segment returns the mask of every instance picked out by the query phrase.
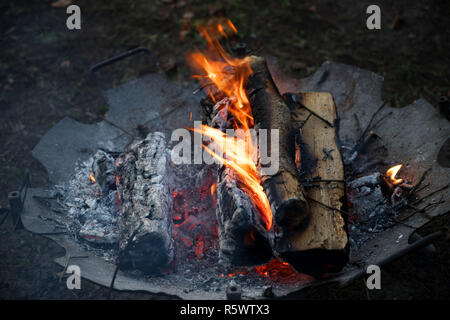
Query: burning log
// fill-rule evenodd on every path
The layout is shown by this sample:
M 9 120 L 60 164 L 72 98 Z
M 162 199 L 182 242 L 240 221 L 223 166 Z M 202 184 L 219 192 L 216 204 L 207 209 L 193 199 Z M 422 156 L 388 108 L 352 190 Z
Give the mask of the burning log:
M 266 129 L 270 132 L 271 129 L 279 129 L 279 169 L 277 174 L 273 175 L 269 175 L 265 173 L 263 165 L 258 164 L 258 169 L 262 185 L 271 205 L 275 225 L 281 228 L 288 233 L 303 228 L 307 222 L 309 215 L 309 209 L 303 188 L 300 182 L 294 160 L 295 158 L 295 134 L 291 122 L 291 117 L 289 108 L 280 95 L 274 84 L 268 69 L 264 58 L 250 55 L 249 59 L 251 68 L 253 73 L 249 78 L 246 85 L 246 89 L 250 102 L 255 125 L 256 129 Z M 271 142 L 269 138 L 267 149 L 271 150 Z
M 254 203 L 245 188 L 238 174 L 232 169 L 227 167 L 223 164 L 219 164 L 218 168 L 216 193 L 217 197 L 217 205 L 216 216 L 218 224 L 219 248 L 219 260 L 222 265 L 229 265 L 250 266 L 264 263 L 268 261 L 272 258 L 272 251 L 267 236 L 267 232 L 261 221 L 260 214 Z M 208 97 L 202 101 L 204 118 L 210 126 L 223 131 L 230 127 L 230 121 L 228 108 L 232 102 L 229 98 L 225 98 L 215 103 Z
M 174 253 L 173 248 L 171 208 L 172 208 L 172 194 L 169 186 L 170 170 L 170 159 L 166 147 L 164 134 L 156 132 L 148 135 L 145 139 L 134 142 L 120 158 L 121 163 L 118 168 L 119 178 L 118 188 L 122 205 L 122 212 L 118 217 L 118 226 L 121 236 L 119 247 L 121 254 L 119 264 L 121 269 L 138 269 L 146 273 L 158 273 L 172 262 Z
M 252 57 L 254 76 L 248 80 L 247 89 L 255 122 L 255 128 L 280 128 L 280 172 L 273 176 L 264 176 L 264 169 L 259 165 L 263 186 L 274 212 L 274 226 L 279 227 L 272 232 L 261 228 L 256 224 L 253 228 L 262 239 L 270 239 L 260 242 L 266 244 L 268 240 L 274 253 L 300 271 L 319 275 L 327 271 L 331 272 L 340 270 L 348 260 L 347 251 L 347 239 L 344 220 L 341 215 L 343 204 L 341 199 L 345 196 L 344 181 L 344 170 L 333 124 L 336 118 L 336 111 L 332 96 L 324 93 L 311 93 L 303 94 L 302 105 L 287 106 L 273 86 L 270 75 L 258 76 L 267 72 L 264 59 Z M 218 190 L 217 195 L 221 204 L 217 210 L 217 217 L 223 231 L 219 233 L 221 245 L 227 248 L 223 257 L 230 257 L 234 255 L 237 259 L 227 259 L 232 262 L 238 261 L 242 254 L 241 248 L 246 232 L 250 230 L 248 222 L 259 223 L 252 218 L 254 208 L 244 210 L 246 219 L 232 219 L 235 210 L 229 208 L 230 204 L 238 203 L 238 198 L 224 195 L 225 186 L 230 189 L 229 193 L 234 195 L 242 190 L 239 184 L 235 184 L 237 189 L 233 190 L 230 183 L 224 183 L 229 177 L 233 180 L 230 169 L 226 169 L 228 173 L 218 175 L 218 186 L 223 184 L 222 189 Z M 233 114 L 226 109 L 232 104 L 225 98 L 215 103 L 214 98 L 208 97 L 202 100 L 204 116 L 208 124 L 223 130 L 230 127 Z M 309 153 L 302 150 L 300 162 L 302 171 L 307 171 L 304 179 L 316 184 L 305 192 L 298 177 L 298 169 L 296 165 L 296 143 L 293 128 L 302 127 L 301 143 L 308 148 Z M 318 159 L 315 163 L 307 163 L 307 158 Z M 245 228 L 239 229 L 240 221 L 244 221 Z M 213 92 L 213 97 L 220 97 L 220 92 Z M 235 235 L 236 230 L 240 231 L 240 236 Z M 281 228 L 284 232 L 276 232 Z M 309 207 L 311 214 L 306 211 Z
M 231 265 L 250 266 L 264 263 L 270 260 L 272 253 L 269 243 L 265 237 L 265 230 L 259 220 L 259 214 L 248 194 L 239 187 L 239 178 L 233 170 L 222 165 L 218 172 L 217 195 L 217 209 L 216 213 L 219 229 L 219 262 L 226 265 Z
M 202 30 L 210 45 L 208 55 L 198 52 L 191 55 L 192 67 L 203 72 L 196 76 L 202 81 L 202 88 L 206 88 L 210 96 L 202 101 L 205 121 L 209 125 L 197 130 L 226 148 L 224 157 L 207 148 L 208 153 L 222 164 L 236 173 L 234 179 L 231 171 L 226 169 L 224 174 L 220 173 L 218 184 L 223 186 L 217 191 L 221 204 L 216 212 L 221 230 L 221 246 L 238 257 L 242 255 L 240 249 L 250 228 L 249 222 L 253 222 L 252 228 L 264 239 L 263 243 L 269 243 L 274 253 L 293 262 L 299 269 L 305 267 L 310 272 L 316 271 L 323 272 L 325 263 L 336 263 L 339 268 L 346 259 L 322 259 L 329 253 L 334 254 L 334 250 L 338 251 L 336 255 L 341 258 L 342 245 L 346 246 L 347 240 L 342 217 L 339 215 L 340 220 L 328 217 L 331 213 L 317 208 L 319 216 L 311 226 L 309 206 L 296 164 L 296 133 L 293 126 L 290 109 L 277 90 L 264 58 L 253 56 L 242 58 L 230 57 L 221 46 L 217 37 L 210 37 L 207 31 Z M 333 102 L 329 113 L 318 119 L 333 118 L 326 122 L 332 129 L 332 133 L 328 130 L 322 130 L 324 124 L 317 125 L 317 133 L 314 126 L 310 131 L 312 137 L 317 134 L 324 139 L 320 141 L 320 150 L 327 150 L 325 160 L 329 158 L 336 164 L 337 178 L 330 179 L 343 181 L 343 168 L 341 156 L 335 151 L 335 159 L 331 153 L 330 145 L 337 149 L 333 124 L 336 113 Z M 339 208 L 334 209 L 333 205 L 344 195 L 339 192 L 323 191 L 315 201 L 325 200 L 324 206 L 339 212 Z M 266 146 L 262 144 L 255 145 L 252 141 L 251 127 L 260 135 L 264 134 L 261 130 L 267 130 L 269 140 Z M 274 173 L 272 162 L 267 168 L 264 147 L 270 154 L 270 160 L 277 156 L 279 169 Z M 312 251 L 319 256 L 312 256 L 314 262 L 298 260 L 299 252 Z M 252 199 L 253 206 L 244 205 L 242 190 Z M 224 134 L 225 129 L 242 129 L 235 139 L 228 132 Z M 273 130 L 277 130 L 279 141 L 271 141 Z M 327 166 L 322 166 L 318 172 L 327 177 Z M 263 229 L 258 219 L 254 219 L 255 208 L 263 222 Z M 240 150 L 234 143 L 249 146 L 248 150 Z M 316 117 L 322 112 L 321 106 L 313 112 Z M 277 155 L 271 154 L 278 151 Z

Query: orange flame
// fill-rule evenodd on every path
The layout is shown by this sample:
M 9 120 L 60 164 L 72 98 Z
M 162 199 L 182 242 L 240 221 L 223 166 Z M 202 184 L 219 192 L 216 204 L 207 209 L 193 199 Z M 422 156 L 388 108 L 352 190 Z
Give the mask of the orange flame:
M 190 55 L 189 61 L 194 70 L 202 74 L 193 76 L 199 80 L 203 86 L 213 85 L 227 96 L 232 101 L 228 108 L 229 114 L 233 115 L 235 129 L 240 129 L 241 135 L 234 137 L 230 136 L 217 129 L 204 125 L 199 129 L 192 130 L 210 138 L 221 149 L 223 156 L 219 155 L 211 149 L 204 145 L 205 150 L 218 161 L 236 172 L 256 207 L 261 214 L 267 229 L 272 227 L 272 213 L 269 202 L 261 184 L 253 158 L 256 149 L 252 142 L 250 130 L 254 125 L 250 103 L 245 90 L 245 82 L 252 73 L 248 58 L 239 58 L 231 57 L 222 47 L 219 41 L 220 37 L 228 37 L 229 32 L 234 35 L 237 31 L 231 21 L 227 20 L 222 24 L 220 23 L 216 26 L 200 27 L 199 31 L 204 37 L 208 44 L 208 50 L 204 52 L 195 52 Z M 208 95 L 213 96 L 209 90 Z
M 216 189 L 216 183 L 213 183 L 211 186 L 211 191 L 210 189 L 211 195 L 212 196 L 214 196 Z
M 90 172 L 90 176 L 89 174 L 91 181 L 95 183 L 96 181 L 94 176 L 92 172 Z
M 399 178 L 396 178 L 396 176 L 399 170 L 401 169 L 402 165 L 400 164 L 392 167 L 386 171 L 386 176 L 389 177 L 391 182 L 395 185 L 400 183 L 404 180 L 403 179 Z

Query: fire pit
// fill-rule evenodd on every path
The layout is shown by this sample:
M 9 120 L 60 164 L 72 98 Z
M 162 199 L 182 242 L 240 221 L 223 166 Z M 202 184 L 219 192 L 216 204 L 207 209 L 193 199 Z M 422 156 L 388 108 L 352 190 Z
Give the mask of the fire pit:
M 326 61 L 311 77 L 301 80 L 289 79 L 280 72 L 274 59 L 248 56 L 240 50 L 232 57 L 221 48 L 214 32 L 224 35 L 236 32 L 232 24 L 226 20 L 222 26 L 203 30 L 213 52 L 193 54 L 194 66 L 200 70 L 202 89 L 206 94 L 200 101 L 193 88 L 168 81 L 162 73 L 152 74 L 103 92 L 111 108 L 105 120 L 89 126 L 66 117 L 47 133 L 32 152 L 47 168 L 52 185 L 45 189 L 30 189 L 21 218 L 26 229 L 54 240 L 66 249 L 66 257 L 55 260 L 62 265 L 77 264 L 86 279 L 119 290 L 142 290 L 164 293 L 188 299 L 222 299 L 228 297 L 256 298 L 282 296 L 312 285 L 350 281 L 365 274 L 365 267 L 371 264 L 382 265 L 414 248 L 426 245 L 438 235 L 433 235 L 413 244 L 408 242 L 414 231 L 434 217 L 449 211 L 450 171 L 435 160 L 450 132 L 450 124 L 429 104 L 423 99 L 398 110 L 382 104 L 380 94 L 383 78 L 365 70 Z M 211 156 L 217 163 L 175 163 L 173 156 L 180 148 L 179 140 L 185 131 L 174 132 L 181 128 L 190 128 L 194 138 L 208 137 L 200 154 Z M 269 172 L 262 156 L 263 150 L 261 129 L 269 130 L 269 147 L 279 146 L 279 165 L 275 173 Z M 228 129 L 243 129 L 244 135 L 232 135 Z M 129 56 L 143 49 L 137 49 L 107 63 Z M 246 133 L 249 129 L 256 129 L 256 140 Z M 270 129 L 279 129 L 277 142 Z M 250 143 L 249 149 L 238 149 Z

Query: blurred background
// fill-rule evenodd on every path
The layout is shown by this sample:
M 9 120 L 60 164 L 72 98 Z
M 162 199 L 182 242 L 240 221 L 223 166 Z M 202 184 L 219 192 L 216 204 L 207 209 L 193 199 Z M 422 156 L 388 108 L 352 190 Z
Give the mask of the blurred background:
M 165 72 L 173 81 L 192 82 L 185 54 L 204 44 L 195 27 L 217 17 L 229 17 L 238 30 L 240 39 L 260 55 L 274 55 L 287 75 L 298 78 L 312 74 L 326 60 L 344 63 L 370 70 L 385 77 L 382 95 L 392 106 L 401 107 L 423 97 L 435 106 L 438 95 L 450 96 L 450 2 L 443 0 L 405 1 L 295 1 L 291 0 L 271 1 L 241 0 L 219 1 L 179 0 L 89 1 L 85 0 L 31 1 L 1 1 L 0 41 L 0 207 L 7 206 L 7 192 L 18 189 L 27 168 L 31 168 L 32 187 L 43 186 L 47 181 L 47 171 L 31 156 L 31 151 L 43 135 L 62 118 L 69 116 L 83 123 L 97 122 L 109 109 L 89 77 L 89 68 L 99 62 L 133 48 L 144 46 L 155 52 Z M 51 241 L 23 231 L 12 231 L 8 220 L 0 229 L 0 299 L 75 299 L 106 298 L 109 290 L 83 280 L 81 291 L 69 291 L 57 275 L 62 269 L 53 262 L 54 257 L 63 254 L 63 250 Z M 382 290 L 368 292 L 362 281 L 344 289 L 310 290 L 294 298 L 336 299 L 448 299 L 450 290 L 448 240 L 441 240 L 437 245 L 437 255 L 425 256 L 421 252 L 405 257 L 382 271 Z M 140 76 L 147 71 L 137 59 L 112 67 L 111 86 Z M 66 26 L 66 6 L 76 3 L 81 9 L 81 30 L 68 30 Z M 376 3 L 381 9 L 381 30 L 368 30 L 366 26 L 366 7 Z M 141 293 L 113 292 L 112 299 L 164 298 L 164 296 Z M 449 223 L 448 215 L 429 224 L 420 231 L 424 234 Z

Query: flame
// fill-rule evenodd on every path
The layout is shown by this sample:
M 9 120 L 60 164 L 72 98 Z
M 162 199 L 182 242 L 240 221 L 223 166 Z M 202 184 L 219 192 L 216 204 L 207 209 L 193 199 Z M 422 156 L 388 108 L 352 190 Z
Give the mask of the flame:
M 262 215 L 268 230 L 272 227 L 272 214 L 269 202 L 261 184 L 257 171 L 256 166 L 252 159 L 252 150 L 253 146 L 249 134 L 244 134 L 244 137 L 239 138 L 230 136 L 217 129 L 202 125 L 200 130 L 193 129 L 211 138 L 218 146 L 226 157 L 222 157 L 207 146 L 203 145 L 206 151 L 213 157 L 226 166 L 234 170 L 238 175 L 242 181 L 244 187 L 252 199 L 253 202 Z M 243 150 L 243 145 L 238 142 L 243 142 L 248 146 L 247 150 Z
M 401 169 L 402 165 L 403 164 L 399 164 L 392 167 L 386 171 L 386 176 L 389 177 L 391 182 L 395 185 L 400 183 L 404 180 L 403 179 L 399 178 L 397 180 L 396 176 L 399 170 Z
M 211 195 L 212 196 L 214 196 L 216 189 L 216 183 L 213 183 L 211 186 L 211 191 L 210 189 Z
M 235 58 L 230 56 L 222 47 L 219 41 L 220 37 L 229 37 L 221 23 L 216 26 L 199 27 L 199 31 L 204 37 L 208 44 L 208 50 L 205 52 L 198 52 L 192 53 L 189 57 L 189 61 L 194 70 L 204 74 L 200 75 L 194 75 L 194 77 L 199 79 L 202 85 L 214 84 L 215 86 L 229 97 L 234 97 L 236 100 L 233 106 L 230 110 L 240 123 L 240 128 L 246 130 L 253 127 L 253 120 L 249 101 L 244 88 L 245 82 L 249 76 L 253 73 L 249 64 L 248 57 L 242 58 Z M 226 23 L 231 34 L 236 34 L 237 32 L 232 22 L 226 19 Z M 210 90 L 208 95 L 212 96 Z
M 96 182 L 95 178 L 92 172 L 91 171 L 89 177 L 90 175 L 90 179 L 94 184 Z
M 250 130 L 254 125 L 250 103 L 245 90 L 246 79 L 253 73 L 249 63 L 248 57 L 242 58 L 231 57 L 222 47 L 219 41 L 220 38 L 236 34 L 237 30 L 229 19 L 214 26 L 200 27 L 199 31 L 208 42 L 208 50 L 204 52 L 199 51 L 191 54 L 189 58 L 190 65 L 199 75 L 193 76 L 200 81 L 203 87 L 213 85 L 232 100 L 227 110 L 234 118 L 234 129 L 240 129 L 241 134 L 234 137 L 228 135 L 217 129 L 205 125 L 192 130 L 208 137 L 222 150 L 223 157 L 210 148 L 204 145 L 205 150 L 218 161 L 236 172 L 250 197 L 262 216 L 265 226 L 269 230 L 272 225 L 272 213 L 269 202 L 261 184 L 253 158 L 256 149 L 252 142 Z M 215 101 L 211 92 L 208 87 L 208 94 Z

